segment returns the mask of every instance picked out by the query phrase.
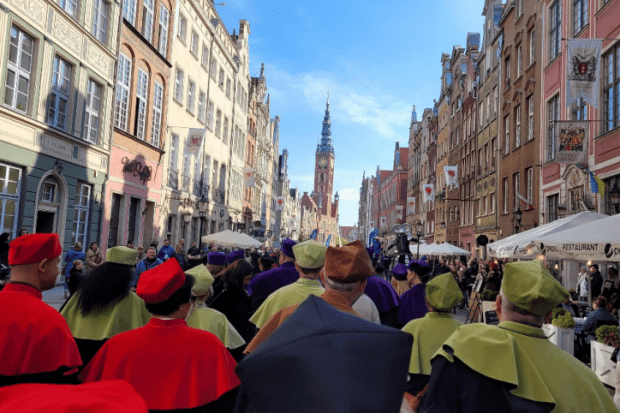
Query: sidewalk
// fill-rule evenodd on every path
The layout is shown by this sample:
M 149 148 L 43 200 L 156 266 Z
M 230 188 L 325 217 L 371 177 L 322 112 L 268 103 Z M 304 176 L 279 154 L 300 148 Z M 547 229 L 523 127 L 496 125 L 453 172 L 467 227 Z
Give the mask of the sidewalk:
M 42 294 L 44 302 L 48 304 L 54 308 L 58 310 L 62 305 L 66 301 L 64 297 L 64 285 L 60 284 L 50 290 L 46 291 L 45 290 Z

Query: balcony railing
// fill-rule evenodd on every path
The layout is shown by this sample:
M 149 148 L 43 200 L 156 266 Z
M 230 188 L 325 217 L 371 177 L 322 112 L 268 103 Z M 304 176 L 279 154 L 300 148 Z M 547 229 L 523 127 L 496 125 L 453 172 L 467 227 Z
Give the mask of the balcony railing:
M 180 189 L 179 188 L 178 181 L 179 172 L 175 170 L 169 170 L 168 175 L 168 185 L 172 188 L 176 190 Z

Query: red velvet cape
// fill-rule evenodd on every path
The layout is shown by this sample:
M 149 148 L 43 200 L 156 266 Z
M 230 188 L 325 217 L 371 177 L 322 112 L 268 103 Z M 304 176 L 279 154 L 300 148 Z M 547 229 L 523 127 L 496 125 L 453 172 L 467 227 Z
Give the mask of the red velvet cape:
M 0 413 L 13 413 L 17 412 L 42 413 L 148 413 L 146 404 L 137 392 L 126 381 L 119 380 L 77 385 L 21 384 L 0 388 Z
M 208 332 L 188 327 L 184 319 L 164 320 L 152 318 L 146 326 L 119 334 L 109 339 L 81 373 L 79 377 L 84 382 L 118 379 L 127 380 L 145 400 L 150 410 L 188 409 L 206 405 L 240 384 L 235 372 L 236 363 L 228 351 L 216 336 Z
M 0 376 L 16 376 L 26 374 L 33 374 L 54 372 L 64 367 L 69 369 L 83 365 L 78 349 L 66 321 L 55 309 L 43 302 L 41 292 L 29 285 L 9 283 L 0 293 Z

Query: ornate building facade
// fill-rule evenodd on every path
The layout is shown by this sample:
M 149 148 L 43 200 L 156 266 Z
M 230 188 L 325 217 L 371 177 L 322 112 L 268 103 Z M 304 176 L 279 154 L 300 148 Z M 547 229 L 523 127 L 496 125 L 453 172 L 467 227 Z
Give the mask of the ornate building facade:
M 77 2 L 57 2 L 45 0 L 10 0 L 0 4 L 0 46 L 3 58 L 0 73 L 0 231 L 16 236 L 21 227 L 32 233 L 58 233 L 64 251 L 77 241 L 86 244 L 100 241 L 105 189 L 111 145 L 111 121 L 114 115 L 114 71 L 118 48 L 118 23 L 121 11 L 120 3 L 92 0 Z

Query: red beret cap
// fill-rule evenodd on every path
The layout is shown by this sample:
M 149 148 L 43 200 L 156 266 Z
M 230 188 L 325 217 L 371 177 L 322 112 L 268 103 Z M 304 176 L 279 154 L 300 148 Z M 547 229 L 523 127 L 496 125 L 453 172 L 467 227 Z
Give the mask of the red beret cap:
M 54 233 L 47 234 L 41 233 L 25 235 L 19 237 L 12 241 L 9 246 L 9 266 L 32 264 L 39 263 L 44 259 L 52 259 L 62 255 L 62 248 L 60 244 L 58 234 Z
M 154 268 L 146 271 L 141 274 L 138 283 L 136 292 L 146 303 L 153 304 L 165 301 L 171 297 L 173 293 L 177 291 L 183 284 L 185 280 L 185 274 L 177 260 L 173 258 Z
M 328 247 L 326 254 L 325 266 L 324 267 L 326 276 L 333 281 L 345 284 L 365 280 L 370 276 L 374 274 L 374 268 L 367 252 L 363 244 L 359 241 L 355 241 L 339 248 Z

